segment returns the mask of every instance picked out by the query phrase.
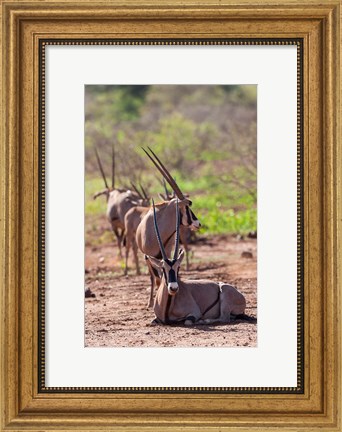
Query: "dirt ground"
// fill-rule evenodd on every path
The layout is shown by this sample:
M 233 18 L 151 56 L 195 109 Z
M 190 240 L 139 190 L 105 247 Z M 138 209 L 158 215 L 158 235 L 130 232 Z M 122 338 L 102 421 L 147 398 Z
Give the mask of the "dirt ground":
M 117 255 L 117 247 L 110 241 L 100 246 L 94 246 L 88 241 L 86 247 L 86 288 L 90 288 L 96 297 L 85 298 L 85 346 L 94 347 L 208 347 L 257 346 L 257 323 L 237 320 L 228 324 L 198 325 L 187 327 L 183 325 L 171 326 L 150 324 L 154 318 L 153 308 L 147 309 L 150 282 L 142 255 L 140 256 L 141 276 L 135 275 L 132 260 L 128 277 L 123 276 L 123 262 Z M 204 237 L 199 234 L 196 242 L 191 245 L 191 258 L 190 271 L 186 272 L 184 260 L 180 273 L 182 279 L 210 279 L 218 282 L 223 281 L 233 285 L 245 295 L 247 304 L 246 315 L 257 317 L 257 267 L 257 241 L 253 239 L 240 239 L 230 236 L 218 236 Z

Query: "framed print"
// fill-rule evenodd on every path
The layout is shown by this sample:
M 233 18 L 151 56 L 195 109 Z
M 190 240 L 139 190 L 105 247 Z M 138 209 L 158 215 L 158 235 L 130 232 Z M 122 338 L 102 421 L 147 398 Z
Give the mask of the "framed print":
M 266 3 L 262 7 L 252 2 L 163 2 L 154 3 L 22 1 L 2 2 L 2 100 L 1 181 L 2 345 L 2 430 L 87 430 L 91 428 L 115 430 L 254 430 L 341 430 L 341 328 L 340 245 L 339 222 L 341 218 L 340 80 L 340 2 Z

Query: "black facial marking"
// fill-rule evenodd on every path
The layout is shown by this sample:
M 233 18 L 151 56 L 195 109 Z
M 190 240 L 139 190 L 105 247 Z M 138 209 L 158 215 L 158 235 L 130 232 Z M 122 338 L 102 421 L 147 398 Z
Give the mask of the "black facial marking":
M 194 221 L 198 220 L 198 219 L 192 211 L 191 208 L 190 210 L 192 217 L 192 218 Z
M 163 271 L 166 282 L 167 280 L 169 283 L 176 282 L 177 282 L 177 278 L 179 270 L 179 267 L 177 270 L 177 276 L 175 270 L 172 268 L 175 263 L 177 260 L 178 259 L 171 260 L 167 259 L 166 258 L 165 263 L 167 263 L 170 268 L 170 269 L 168 272 L 168 279 L 167 277 L 165 268 L 163 266 Z
M 169 281 L 170 283 L 177 282 L 177 280 L 175 272 L 172 268 L 169 271 Z
M 172 260 L 166 259 L 165 262 L 171 267 L 175 264 L 176 260 L 177 259 Z
M 189 226 L 192 224 L 192 220 L 191 217 L 190 212 L 192 213 L 188 206 L 186 206 L 186 210 L 187 222 Z

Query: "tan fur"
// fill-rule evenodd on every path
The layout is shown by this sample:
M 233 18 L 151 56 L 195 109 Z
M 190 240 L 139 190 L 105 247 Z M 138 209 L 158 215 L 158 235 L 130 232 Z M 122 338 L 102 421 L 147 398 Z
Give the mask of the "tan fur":
M 193 280 L 183 281 L 178 276 L 178 289 L 177 293 L 171 296 L 171 301 L 168 313 L 168 317 L 166 317 L 167 304 L 169 295 L 168 282 L 163 275 L 159 289 L 157 292 L 154 304 L 154 311 L 158 319 L 163 323 L 167 323 L 167 318 L 172 322 L 183 322 L 187 325 L 191 325 L 192 321 L 190 317 L 194 318 L 196 324 L 227 323 L 230 321 L 231 314 L 236 315 L 244 314 L 246 306 L 246 301 L 244 296 L 234 287 L 228 284 L 213 282 L 209 280 Z M 177 272 L 184 255 L 184 251 L 182 251 L 178 259 L 172 268 Z M 155 260 L 151 260 L 153 266 L 158 265 L 165 268 L 167 275 L 168 273 L 167 264 L 163 261 L 159 261 L 159 265 Z M 220 299 L 219 302 L 206 312 L 206 309 L 215 302 L 219 295 Z
M 182 244 L 185 251 L 186 263 L 186 270 L 189 271 L 190 269 L 190 264 L 189 260 L 190 250 L 188 240 L 188 236 L 190 229 L 189 227 L 181 226 L 180 229 L 180 238 L 181 244 Z
M 111 190 L 107 189 L 94 195 L 94 199 L 101 195 L 106 195 L 107 203 L 106 215 L 109 222 L 112 230 L 117 240 L 119 252 L 120 257 L 122 258 L 122 243 L 125 230 L 124 218 L 127 212 L 132 208 L 139 205 L 144 205 L 148 204 L 148 200 L 143 200 L 135 193 L 130 190 L 118 189 Z
M 126 214 L 124 218 L 124 223 L 126 244 L 125 246 L 126 250 L 125 259 L 125 276 L 128 272 L 128 259 L 131 246 L 134 254 L 135 263 L 136 267 L 136 273 L 140 276 L 140 271 L 136 239 L 135 240 L 136 231 L 141 221 L 144 216 L 150 209 L 146 207 L 137 206 L 130 209 Z
M 160 203 L 163 205 L 156 206 L 157 221 L 162 240 L 167 254 L 169 254 L 174 245 L 174 237 L 176 221 L 176 212 L 175 214 L 176 199 L 172 199 L 171 201 Z M 137 229 L 136 238 L 137 244 L 140 250 L 145 254 L 149 256 L 158 256 L 160 252 L 158 243 L 154 233 L 153 212 L 151 208 L 150 211 L 145 215 Z M 185 199 L 181 201 L 180 200 L 178 205 L 182 215 L 185 211 L 185 207 L 189 204 L 189 199 Z M 192 227 L 193 229 L 197 229 L 197 227 Z M 168 240 L 167 244 L 164 243 Z
M 190 267 L 189 257 L 190 253 L 190 250 L 188 240 L 188 236 L 190 231 L 191 231 L 189 227 L 185 226 L 181 226 L 180 229 L 180 236 L 181 244 L 182 244 L 185 251 L 186 261 L 186 270 L 189 271 Z M 159 194 L 161 198 L 165 201 L 169 201 L 175 198 L 175 194 L 170 194 L 167 190 L 166 186 L 164 183 L 165 190 L 165 194 Z M 186 194 L 185 197 L 189 199 L 189 194 Z
M 176 212 L 176 200 L 175 198 L 168 201 L 155 205 L 158 225 L 162 241 L 167 254 L 170 254 L 174 246 L 175 240 Z M 160 251 L 154 229 L 153 214 L 152 207 L 144 216 L 136 231 L 136 242 L 138 247 L 145 255 L 155 257 L 159 255 Z M 151 284 L 151 288 L 148 306 L 152 308 L 153 292 L 153 285 L 159 286 L 159 278 L 155 278 L 150 271 L 151 281 L 154 277 L 154 281 Z M 190 204 L 188 199 L 177 202 L 182 215 L 185 211 L 185 207 Z M 197 229 L 194 226 L 193 229 Z

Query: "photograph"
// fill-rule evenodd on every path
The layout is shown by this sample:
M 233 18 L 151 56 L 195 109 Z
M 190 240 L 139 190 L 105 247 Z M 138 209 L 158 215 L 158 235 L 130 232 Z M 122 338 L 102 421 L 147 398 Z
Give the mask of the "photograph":
M 90 347 L 257 347 L 257 85 L 85 85 L 85 315 L 84 346 Z

